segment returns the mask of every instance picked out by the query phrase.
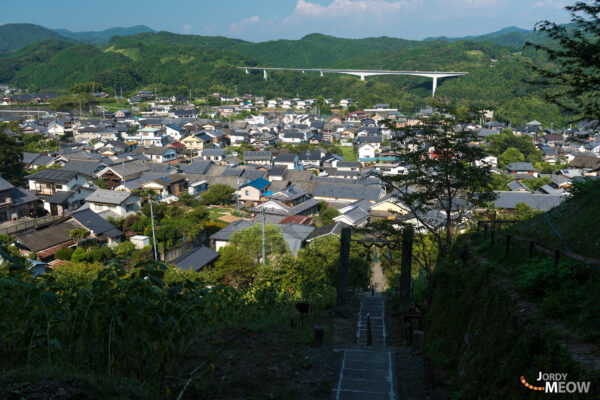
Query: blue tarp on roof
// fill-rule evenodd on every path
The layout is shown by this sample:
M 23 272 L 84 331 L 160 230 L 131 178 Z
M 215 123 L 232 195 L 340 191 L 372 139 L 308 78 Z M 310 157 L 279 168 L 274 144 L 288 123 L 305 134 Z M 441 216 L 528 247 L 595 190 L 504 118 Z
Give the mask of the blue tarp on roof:
M 261 190 L 267 187 L 271 184 L 271 182 L 263 178 L 258 178 L 241 186 L 242 188 L 244 187 L 251 186 L 259 190 Z

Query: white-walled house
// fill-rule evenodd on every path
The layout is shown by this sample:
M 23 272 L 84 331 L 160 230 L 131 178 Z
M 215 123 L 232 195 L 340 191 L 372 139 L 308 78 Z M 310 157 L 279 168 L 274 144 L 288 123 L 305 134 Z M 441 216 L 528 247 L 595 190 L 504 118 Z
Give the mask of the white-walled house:
M 86 178 L 82 176 L 75 171 L 70 171 L 50 169 L 46 169 L 39 172 L 27 176 L 29 191 L 37 195 L 50 196 L 54 194 L 58 191 L 68 191 L 77 185 L 82 186 L 86 184 Z
M 361 159 L 371 159 L 375 158 L 376 150 L 375 146 L 369 143 L 361 144 L 358 148 L 358 158 Z
M 90 194 L 84 201 L 89 205 L 90 209 L 104 217 L 104 213 L 108 212 L 108 216 L 115 216 L 119 218 L 123 218 L 129 215 L 141 210 L 141 205 L 140 198 L 137 196 L 128 192 L 102 189 L 97 189 L 94 193 Z

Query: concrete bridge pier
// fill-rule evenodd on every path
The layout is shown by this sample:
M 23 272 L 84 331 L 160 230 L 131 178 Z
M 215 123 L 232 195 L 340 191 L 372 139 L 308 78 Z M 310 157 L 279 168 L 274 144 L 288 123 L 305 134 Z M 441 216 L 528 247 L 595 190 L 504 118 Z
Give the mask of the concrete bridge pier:
M 437 88 L 438 80 L 438 79 L 435 75 L 433 78 L 433 82 L 432 97 L 435 97 L 435 93 Z
M 263 71 L 264 80 L 268 80 L 267 70 L 266 69 L 264 70 Z

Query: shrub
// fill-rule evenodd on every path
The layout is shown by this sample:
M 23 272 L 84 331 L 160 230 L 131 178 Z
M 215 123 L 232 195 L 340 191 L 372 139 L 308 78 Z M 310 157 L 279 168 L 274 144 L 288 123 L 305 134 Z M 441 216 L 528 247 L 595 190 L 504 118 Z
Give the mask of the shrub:
M 72 255 L 74 251 L 70 248 L 68 247 L 60 247 L 55 254 L 55 258 L 61 260 L 67 260 L 67 261 L 71 260 Z

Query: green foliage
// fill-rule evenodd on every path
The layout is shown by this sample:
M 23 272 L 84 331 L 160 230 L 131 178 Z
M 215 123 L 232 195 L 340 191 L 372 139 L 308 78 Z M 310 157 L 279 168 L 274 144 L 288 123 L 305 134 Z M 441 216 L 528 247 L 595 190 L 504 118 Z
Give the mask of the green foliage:
M 324 225 L 334 222 L 333 219 L 334 218 L 340 215 L 339 211 L 333 207 L 329 206 L 324 201 L 320 203 L 319 210 L 319 216 L 321 224 Z
M 498 158 L 498 162 L 499 166 L 504 167 L 511 163 L 516 162 L 521 162 L 525 161 L 524 155 L 517 149 L 513 147 L 510 147 L 504 151 Z
M 507 184 L 515 180 L 513 176 L 505 174 L 492 173 L 491 178 L 491 182 L 490 184 L 492 189 L 495 190 L 500 191 L 504 191 L 508 190 Z
M 62 247 L 56 251 L 55 256 L 56 259 L 65 260 L 69 261 L 70 260 L 71 260 L 72 255 L 74 252 L 74 250 L 68 247 Z
M 551 43 L 535 44 L 529 45 L 549 59 L 550 63 L 542 66 L 536 65 L 531 65 L 532 69 L 536 74 L 536 78 L 533 82 L 545 88 L 543 95 L 544 99 L 558 106 L 563 110 L 576 116 L 573 120 L 588 119 L 592 120 L 596 118 L 600 110 L 597 100 L 600 90 L 598 83 L 600 72 L 598 65 L 588 54 L 597 54 L 600 50 L 600 43 L 598 39 L 598 22 L 600 14 L 600 3 L 596 0 L 588 2 L 580 1 L 564 8 L 570 13 L 572 25 L 560 25 L 546 20 L 536 23 L 536 29 L 553 39 Z
M 517 376 L 535 377 L 538 372 L 555 368 L 576 375 L 582 380 L 598 381 L 598 374 L 580 365 L 571 358 L 567 348 L 560 344 L 553 324 L 545 323 L 539 313 L 533 313 L 529 307 L 523 312 L 522 303 L 518 302 L 510 285 L 497 278 L 511 266 L 506 260 L 504 246 L 489 247 L 489 239 L 486 245 L 478 254 L 474 254 L 468 242 L 459 243 L 449 257 L 438 263 L 434 272 L 435 288 L 432 301 L 425 319 L 426 341 L 425 352 L 434 365 L 444 368 L 457 391 L 456 398 L 523 399 L 532 397 L 523 388 Z M 558 286 L 569 286 L 573 276 L 566 264 L 563 272 L 554 271 L 567 280 L 561 283 L 558 276 L 552 277 L 552 259 L 548 265 L 536 267 L 537 261 L 525 262 L 529 265 L 521 270 L 527 275 L 532 287 L 544 288 L 545 282 L 550 285 L 548 292 L 556 291 Z M 573 321 L 582 316 L 579 312 L 589 306 L 590 294 L 594 292 L 593 287 L 585 285 L 578 292 L 570 291 L 571 300 L 562 293 L 561 298 L 568 302 L 558 309 L 563 312 L 575 303 Z M 511 259 L 518 263 L 523 263 L 524 257 L 513 248 Z M 586 325 L 597 332 L 597 325 L 592 318 L 588 317 Z M 515 278 L 517 284 L 521 278 L 511 271 L 508 276 Z M 598 314 L 597 305 L 592 305 L 591 315 Z M 554 318 L 558 313 L 546 315 Z M 482 263 L 484 257 L 491 261 Z M 490 369 L 494 369 L 494 374 L 489 374 Z M 519 252 L 527 250 L 525 245 Z M 559 295 L 552 295 L 556 300 Z M 485 379 L 486 385 L 480 384 Z
M 22 162 L 23 158 L 23 145 L 11 137 L 3 133 L 3 127 L 0 127 L 0 147 L 2 150 L 0 153 L 0 175 L 10 183 L 16 186 L 22 185 L 24 182 L 24 178 L 25 174 L 24 167 Z
M 56 40 L 32 45 L 4 59 L 0 66 L 0 81 L 7 81 L 34 90 L 63 90 L 76 84 L 97 82 L 112 92 L 122 89 L 132 94 L 135 89 L 156 87 L 162 95 L 181 94 L 204 97 L 214 102 L 210 94 L 216 91 L 232 95 L 236 86 L 239 92 L 247 92 L 271 98 L 281 96 L 348 98 L 356 99 L 361 107 L 369 107 L 376 103 L 389 103 L 397 106 L 406 113 L 414 112 L 430 102 L 431 86 L 427 78 L 375 76 L 365 82 L 346 76 L 335 76 L 296 72 L 271 72 L 267 82 L 259 73 L 246 74 L 234 67 L 241 65 L 272 65 L 305 68 L 315 67 L 414 70 L 457 70 L 470 72 L 466 77 L 441 81 L 437 93 L 440 99 L 459 105 L 481 104 L 496 110 L 499 118 L 517 123 L 535 118 L 547 124 L 554 122 L 557 126 L 568 118 L 540 100 L 538 86 L 524 84 L 523 80 L 533 76 L 525 61 L 543 67 L 548 65 L 547 59 L 529 50 L 516 55 L 514 49 L 483 41 L 411 41 L 391 38 L 343 39 L 317 34 L 309 35 L 297 41 L 283 40 L 260 43 L 252 43 L 231 39 L 175 34 L 162 32 L 155 34 L 147 33 L 114 39 L 100 48 L 87 45 L 73 45 Z M 329 111 L 323 102 L 321 113 Z
M 231 235 L 229 244 L 245 251 L 254 258 L 257 262 L 262 260 L 262 225 L 257 224 L 251 227 L 237 231 Z M 280 231 L 279 227 L 268 222 L 265 226 L 265 245 L 267 261 L 273 256 L 280 255 L 287 253 L 289 249 Z
M 47 138 L 46 136 L 39 134 L 34 134 L 32 135 L 23 135 L 21 139 L 23 143 L 23 151 L 28 152 L 38 153 L 58 150 L 59 145 L 57 139 Z
M 60 36 L 57 33 L 41 26 L 32 24 L 3 24 L 0 28 L 0 53 L 7 52 L 11 52 L 27 45 L 47 39 L 56 38 Z
M 200 202 L 192 195 L 187 192 L 183 192 L 178 195 L 178 203 L 189 207 L 193 207 L 197 206 Z
M 498 157 L 500 162 L 500 156 L 510 148 L 518 151 L 530 162 L 530 156 L 537 154 L 541 154 L 539 150 L 537 150 L 531 138 L 527 136 L 516 136 L 513 132 L 508 129 L 504 129 L 499 135 L 492 135 L 487 137 L 487 141 L 489 142 L 489 152 Z M 511 150 L 512 153 L 515 150 Z
M 449 216 L 455 214 L 455 218 L 447 218 L 443 220 L 440 227 L 434 227 L 428 224 L 422 224 L 436 239 L 439 252 L 443 256 L 453 243 L 458 223 L 467 213 L 466 204 L 482 206 L 495 199 L 496 195 L 491 188 L 492 182 L 491 169 L 489 165 L 480 165 L 478 161 L 489 155 L 484 148 L 471 145 L 476 139 L 476 133 L 464 128 L 468 123 L 478 120 L 481 116 L 481 111 L 475 108 L 448 108 L 442 110 L 436 107 L 436 113 L 421 126 L 396 129 L 394 135 L 401 140 L 401 144 L 395 144 L 394 149 L 400 151 L 399 160 L 402 165 L 420 166 L 412 169 L 406 174 L 381 177 L 388 192 L 397 192 L 396 201 L 400 202 L 422 222 L 420 215 L 424 215 L 430 210 L 424 205 L 436 202 L 444 214 Z M 455 115 L 451 118 L 445 116 L 442 111 Z M 406 191 L 410 187 L 417 187 L 421 190 Z M 434 149 L 434 153 L 430 153 L 430 149 Z
M 520 202 L 515 205 L 515 212 L 509 218 L 517 220 L 527 220 L 534 217 L 536 215 L 541 213 L 540 211 L 536 211 L 531 208 L 528 204 Z
M 546 177 L 543 177 L 539 178 L 526 178 L 521 182 L 531 189 L 534 192 L 538 190 L 543 186 L 552 182 L 550 178 Z
M 3 345 L 0 349 L 0 355 L 5 365 L 51 365 L 56 368 L 70 367 L 121 379 L 129 379 L 158 396 L 163 396 L 166 377 L 178 373 L 181 364 L 199 333 L 232 326 L 264 329 L 267 325 L 284 323 L 292 307 L 290 295 L 271 288 L 257 288 L 250 290 L 237 290 L 219 285 L 210 289 L 205 288 L 199 275 L 176 273 L 154 263 L 145 263 L 130 271 L 96 264 L 72 264 L 57 268 L 50 274 L 34 279 L 26 275 L 10 276 L 4 273 L 0 276 L 1 306 L 0 323 Z M 107 351 L 97 352 L 98 347 Z
M 90 254 L 83 248 L 78 248 L 73 251 L 70 261 L 78 263 L 79 262 L 90 261 L 91 259 Z
M 79 241 L 77 240 L 83 239 L 88 235 L 88 231 L 86 229 L 82 228 L 75 228 L 68 231 L 67 232 L 68 236 L 75 241 Z
M 255 258 L 255 255 L 245 249 L 239 247 L 234 245 L 225 245 L 220 251 L 220 256 L 215 265 L 213 273 L 222 279 L 225 284 L 229 284 L 235 287 L 242 287 L 247 285 L 252 282 L 257 272 L 258 265 Z
M 207 205 L 222 204 L 226 204 L 232 201 L 235 190 L 229 186 L 224 184 L 215 184 L 209 186 L 208 190 L 202 192 L 202 204 Z

